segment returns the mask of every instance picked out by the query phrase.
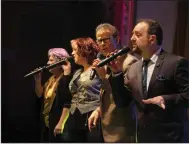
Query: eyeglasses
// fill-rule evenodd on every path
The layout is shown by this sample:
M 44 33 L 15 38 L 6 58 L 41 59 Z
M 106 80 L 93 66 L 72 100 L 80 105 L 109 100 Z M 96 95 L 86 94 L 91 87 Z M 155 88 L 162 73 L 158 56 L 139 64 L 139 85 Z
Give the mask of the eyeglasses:
M 107 43 L 110 39 L 110 37 L 106 38 L 98 39 L 95 41 L 99 44 L 103 43 L 101 42 Z

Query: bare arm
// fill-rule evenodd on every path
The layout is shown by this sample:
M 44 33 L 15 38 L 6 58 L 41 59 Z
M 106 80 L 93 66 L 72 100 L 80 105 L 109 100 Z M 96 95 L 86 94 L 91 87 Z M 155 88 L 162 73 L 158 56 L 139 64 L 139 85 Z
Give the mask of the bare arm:
M 95 127 L 98 120 L 101 116 L 101 107 L 100 106 L 98 107 L 93 111 L 88 120 L 88 127 L 90 131 L 91 131 L 93 127 Z
M 69 108 L 63 108 L 61 116 L 59 122 L 60 123 L 64 125 L 67 120 L 69 116 Z
M 63 133 L 64 127 L 65 124 L 69 116 L 69 108 L 63 108 L 62 111 L 62 113 L 59 121 L 54 130 L 54 135 L 56 136 L 58 134 Z

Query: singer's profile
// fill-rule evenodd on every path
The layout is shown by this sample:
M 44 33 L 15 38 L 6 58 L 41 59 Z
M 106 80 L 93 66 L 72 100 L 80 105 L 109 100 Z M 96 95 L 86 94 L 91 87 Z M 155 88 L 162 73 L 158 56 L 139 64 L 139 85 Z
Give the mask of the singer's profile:
M 94 128 L 94 130 L 90 132 L 88 128 L 87 123 L 89 117 L 92 111 L 96 109 L 100 104 L 100 88 L 102 83 L 101 82 L 100 78 L 96 76 L 93 80 L 90 80 L 90 73 L 92 65 L 93 60 L 95 59 L 99 50 L 99 48 L 95 41 L 89 37 L 85 38 L 79 38 L 71 40 L 72 54 L 74 58 L 75 63 L 81 66 L 82 68 L 76 71 L 73 76 L 72 80 L 70 82 L 69 87 L 72 94 L 72 101 L 70 111 L 70 116 L 68 120 L 69 126 L 69 133 L 71 142 L 103 142 L 103 139 L 101 133 L 101 126 L 99 122 L 96 122 L 98 126 Z
M 69 111 L 71 100 L 72 97 L 68 87 L 71 77 L 71 65 L 67 60 L 65 65 L 57 65 L 49 70 L 49 72 L 53 74 L 43 86 L 42 81 L 42 73 L 38 73 L 34 75 L 35 81 L 35 91 L 37 96 L 42 98 L 43 101 L 41 113 L 41 142 L 44 143 L 53 142 L 51 143 L 60 142 L 67 142 L 68 140 L 67 134 L 68 132 L 67 125 L 65 124 L 69 115 Z M 49 59 L 47 63 L 48 65 L 52 65 L 56 63 L 61 60 L 61 59 L 70 57 L 66 50 L 62 48 L 53 48 L 48 51 L 48 59 Z
M 114 93 L 113 95 L 116 106 L 120 108 L 127 107 L 131 104 L 135 105 L 137 122 L 136 124 L 138 140 L 139 143 L 189 143 L 188 133 L 189 134 L 188 122 L 189 124 L 187 112 L 189 105 L 189 63 L 188 59 L 181 56 L 175 55 L 165 51 L 163 46 L 163 29 L 158 21 L 151 19 L 140 19 L 133 28 L 131 39 L 133 49 L 139 49 L 140 53 L 139 54 L 142 58 L 135 63 L 131 65 L 125 77 L 121 70 L 122 62 L 117 59 L 116 63 L 110 63 L 109 66 L 114 76 L 109 79 L 112 90 Z

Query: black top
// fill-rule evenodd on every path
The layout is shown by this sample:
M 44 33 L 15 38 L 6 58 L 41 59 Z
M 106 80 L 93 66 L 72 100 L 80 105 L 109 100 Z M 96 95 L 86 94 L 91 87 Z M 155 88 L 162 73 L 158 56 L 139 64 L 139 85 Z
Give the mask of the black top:
M 49 137 L 54 137 L 53 132 L 55 127 L 58 123 L 60 119 L 62 113 L 62 109 L 65 108 L 70 108 L 71 102 L 72 97 L 70 92 L 69 89 L 69 84 L 71 77 L 72 76 L 63 76 L 59 81 L 59 83 L 55 92 L 56 94 L 56 95 L 53 102 L 52 107 L 49 113 Z M 44 117 L 42 113 L 44 108 L 44 102 L 42 105 L 41 114 L 41 118 L 43 125 L 42 124 L 43 128 L 45 126 L 44 121 Z M 44 96 L 43 99 L 44 101 Z

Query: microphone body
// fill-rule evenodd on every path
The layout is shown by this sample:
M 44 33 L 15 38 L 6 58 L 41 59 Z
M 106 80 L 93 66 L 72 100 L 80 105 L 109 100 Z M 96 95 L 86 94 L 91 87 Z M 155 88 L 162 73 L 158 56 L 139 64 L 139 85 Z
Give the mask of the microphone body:
M 127 53 L 131 50 L 130 49 L 128 46 L 125 46 L 116 53 L 111 56 L 106 58 L 99 63 L 98 62 L 97 67 L 101 67 L 107 64 L 117 58 L 117 57 Z
M 130 49 L 128 46 L 124 46 L 123 48 L 118 51 L 118 52 L 111 56 L 107 58 L 101 54 L 97 55 L 97 58 L 101 60 L 102 60 L 98 65 L 97 63 L 97 67 L 101 67 L 107 64 L 111 61 L 117 58 L 117 57 L 127 53 L 131 50 Z M 92 69 L 90 75 L 90 80 L 93 80 L 96 74 L 96 70 L 94 69 Z
M 92 69 L 90 73 L 90 80 L 93 80 L 96 74 L 96 70 L 94 69 Z
M 66 61 L 68 60 L 69 61 L 74 58 L 70 57 L 67 57 L 69 58 L 65 58 L 55 63 L 50 65 L 44 66 L 40 68 L 25 75 L 24 77 L 28 77 L 36 74 L 41 72 L 45 70 L 51 69 L 59 65 L 66 65 Z
M 94 69 L 92 69 L 90 73 L 90 80 L 93 80 L 96 74 L 96 70 Z M 97 53 L 97 59 L 101 60 L 105 59 L 105 56 L 103 54 L 99 53 L 98 55 Z

